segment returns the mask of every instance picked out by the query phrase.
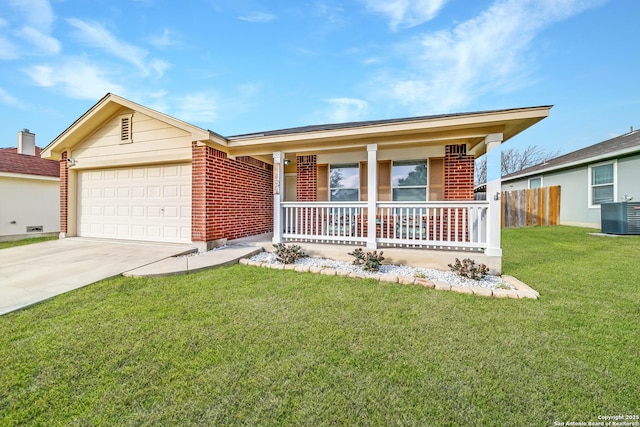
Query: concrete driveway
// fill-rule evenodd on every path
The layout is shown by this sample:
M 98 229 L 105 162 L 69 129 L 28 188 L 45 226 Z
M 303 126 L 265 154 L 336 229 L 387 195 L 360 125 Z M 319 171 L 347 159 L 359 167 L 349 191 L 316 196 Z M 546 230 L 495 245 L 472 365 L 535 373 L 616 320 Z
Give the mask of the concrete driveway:
M 0 315 L 31 305 L 68 291 L 82 287 L 103 279 L 119 275 L 123 273 L 169 257 L 192 251 L 193 247 L 189 245 L 85 238 L 68 238 L 0 250 Z

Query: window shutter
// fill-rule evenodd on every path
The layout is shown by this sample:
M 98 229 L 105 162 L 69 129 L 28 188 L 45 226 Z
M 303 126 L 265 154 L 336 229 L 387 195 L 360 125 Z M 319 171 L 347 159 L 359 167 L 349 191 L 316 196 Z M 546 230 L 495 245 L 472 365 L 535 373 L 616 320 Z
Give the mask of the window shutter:
M 383 161 L 378 161 L 378 201 L 391 201 L 391 160 L 387 160 Z
M 445 179 L 444 168 L 444 158 L 430 158 L 429 161 L 428 175 L 429 195 L 429 201 L 444 201 L 444 183 Z
M 327 164 L 316 165 L 317 173 L 317 201 L 328 201 L 328 195 L 329 175 L 328 170 L 329 168 Z
M 360 201 L 368 201 L 368 170 L 366 162 L 360 162 L 360 169 L 359 167 L 360 175 Z

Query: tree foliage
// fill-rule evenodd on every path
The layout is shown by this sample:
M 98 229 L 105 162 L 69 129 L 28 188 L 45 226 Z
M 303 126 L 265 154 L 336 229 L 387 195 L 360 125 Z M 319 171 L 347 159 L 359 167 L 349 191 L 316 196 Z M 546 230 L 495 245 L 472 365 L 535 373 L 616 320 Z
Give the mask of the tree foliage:
M 560 150 L 552 151 L 545 151 L 542 147 L 535 145 L 531 145 L 522 150 L 515 148 L 511 148 L 503 149 L 501 155 L 501 175 L 504 176 L 542 163 L 547 160 L 554 158 L 560 155 Z M 484 156 L 476 161 L 475 170 L 475 180 L 476 184 L 481 184 L 486 183 L 487 177 L 487 157 Z
M 419 186 L 427 184 L 427 168 L 426 164 L 415 165 L 417 166 L 405 177 L 398 180 L 398 186 Z

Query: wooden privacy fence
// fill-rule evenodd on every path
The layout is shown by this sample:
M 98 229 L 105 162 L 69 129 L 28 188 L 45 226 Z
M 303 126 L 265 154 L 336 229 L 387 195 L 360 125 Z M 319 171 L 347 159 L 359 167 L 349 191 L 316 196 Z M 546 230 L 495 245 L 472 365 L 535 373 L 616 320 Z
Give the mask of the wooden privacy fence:
M 553 186 L 540 188 L 518 190 L 502 192 L 501 197 L 501 226 L 504 228 L 515 228 L 535 226 L 554 225 L 558 225 L 560 213 L 560 186 Z

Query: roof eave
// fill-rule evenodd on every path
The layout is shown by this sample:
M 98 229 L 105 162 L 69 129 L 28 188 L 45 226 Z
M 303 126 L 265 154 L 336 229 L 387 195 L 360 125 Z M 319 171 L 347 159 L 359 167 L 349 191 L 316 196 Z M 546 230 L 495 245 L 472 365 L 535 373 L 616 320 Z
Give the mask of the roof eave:
M 502 181 L 506 182 L 524 178 L 531 176 L 564 169 L 569 169 L 575 167 L 608 160 L 629 154 L 640 153 L 640 147 L 630 147 L 625 149 L 594 156 L 571 162 L 556 165 L 552 165 L 548 167 L 530 171 L 523 171 L 517 175 L 510 176 L 502 178 Z
M 366 122 L 361 126 L 353 126 L 324 130 L 293 132 L 272 135 L 258 134 L 251 134 L 228 138 L 228 146 L 231 151 L 250 152 L 252 147 L 283 147 L 289 145 L 306 145 L 331 141 L 342 141 L 349 146 L 358 145 L 357 140 L 370 141 L 374 138 L 381 138 L 412 134 L 434 134 L 463 129 L 484 128 L 488 129 L 483 134 L 502 132 L 506 141 L 548 116 L 552 106 L 541 106 L 516 109 L 453 115 L 429 117 L 412 120 L 400 119 L 396 122 L 390 121 L 379 123 L 370 124 Z
M 124 108 L 139 111 L 145 114 L 191 133 L 193 140 L 206 142 L 226 146 L 227 140 L 219 134 L 188 123 L 152 109 L 141 105 L 111 93 L 108 93 L 96 103 L 42 150 L 41 157 L 58 160 L 62 152 L 78 144 L 85 137 L 95 130 L 94 120 L 104 121 L 111 117 Z

